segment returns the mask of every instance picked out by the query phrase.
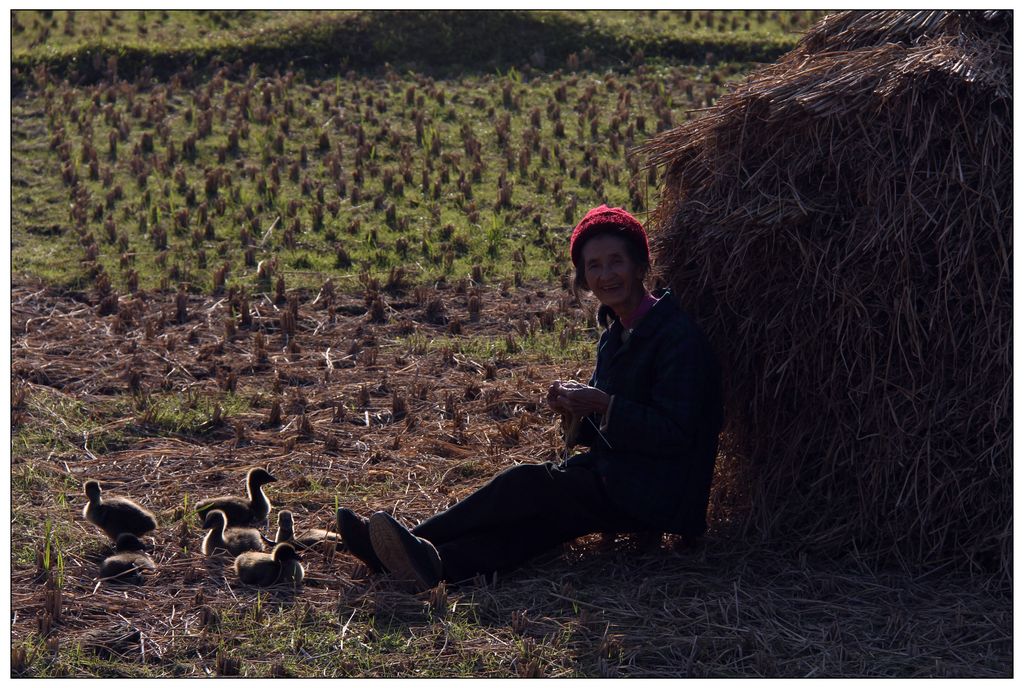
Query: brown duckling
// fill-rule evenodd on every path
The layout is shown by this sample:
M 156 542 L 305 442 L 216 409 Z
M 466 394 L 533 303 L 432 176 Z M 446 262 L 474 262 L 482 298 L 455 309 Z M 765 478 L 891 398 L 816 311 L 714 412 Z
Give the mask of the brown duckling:
M 196 505 L 196 511 L 202 515 L 215 509 L 224 512 L 228 520 L 228 526 L 246 526 L 265 521 L 271 509 L 271 503 L 263 491 L 263 485 L 276 481 L 276 478 L 263 468 L 256 467 L 249 470 L 246 477 L 246 497 L 230 496 L 209 498 L 199 501 Z
M 234 556 L 249 551 L 263 552 L 263 538 L 258 529 L 245 527 L 228 527 L 225 513 L 219 509 L 208 512 L 204 521 L 203 527 L 210 530 L 202 541 L 201 552 L 208 556 L 214 554 L 215 550 L 225 550 Z
M 289 543 L 281 543 L 276 545 L 270 554 L 250 552 L 240 554 L 235 560 L 234 566 L 240 581 L 248 585 L 268 586 L 280 583 L 289 583 L 296 584 L 301 583 L 304 577 L 304 571 L 294 546 Z
M 84 486 L 84 491 L 89 500 L 83 509 L 83 517 L 103 530 L 112 540 L 116 540 L 121 533 L 128 533 L 140 537 L 153 530 L 157 527 L 156 519 L 152 513 L 128 498 L 117 496 L 102 497 L 99 482 L 95 480 L 88 480 Z
M 294 520 L 292 512 L 287 510 L 281 510 L 278 517 L 278 528 L 274 539 L 276 543 L 288 542 L 295 545 L 297 549 L 308 549 L 318 547 L 322 542 L 327 541 L 334 543 L 335 549 L 340 551 L 344 549 L 344 545 L 338 534 L 327 530 L 316 528 L 305 531 L 299 536 L 295 536 L 294 525 Z
M 145 545 L 138 537 L 130 533 L 121 533 L 117 538 L 116 548 L 118 553 L 110 556 L 103 560 L 100 566 L 100 578 L 109 579 L 113 582 L 139 584 L 143 582 L 142 571 L 147 570 L 155 570 L 155 565 L 151 558 L 144 553 Z

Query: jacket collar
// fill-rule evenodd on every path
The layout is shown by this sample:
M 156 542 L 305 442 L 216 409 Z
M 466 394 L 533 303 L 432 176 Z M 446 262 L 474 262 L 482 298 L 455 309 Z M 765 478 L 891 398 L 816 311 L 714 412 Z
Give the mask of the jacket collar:
M 649 310 L 636 326 L 630 335 L 630 340 L 634 337 L 647 337 L 657 330 L 660 325 L 676 308 L 670 289 L 665 288 L 653 293 L 659 301 Z M 618 317 L 612 314 L 613 321 L 608 330 L 612 337 L 619 338 L 622 334 L 623 327 Z

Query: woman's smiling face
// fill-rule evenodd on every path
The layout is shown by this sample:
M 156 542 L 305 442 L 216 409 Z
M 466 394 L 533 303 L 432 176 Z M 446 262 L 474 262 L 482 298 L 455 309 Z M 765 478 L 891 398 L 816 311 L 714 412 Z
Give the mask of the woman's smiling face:
M 601 303 L 611 308 L 619 317 L 628 316 L 644 297 L 641 268 L 630 256 L 626 239 L 612 234 L 602 234 L 589 239 L 583 246 L 581 255 L 587 287 Z

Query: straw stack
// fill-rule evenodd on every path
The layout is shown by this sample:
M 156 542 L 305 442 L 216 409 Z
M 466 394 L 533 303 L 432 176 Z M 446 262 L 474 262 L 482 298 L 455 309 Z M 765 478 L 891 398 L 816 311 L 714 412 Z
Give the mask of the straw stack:
M 1008 12 L 843 12 L 823 19 L 787 56 L 757 71 L 697 118 L 654 139 L 641 149 L 649 164 L 666 167 L 661 201 L 653 219 L 653 250 L 663 278 L 703 324 L 723 361 L 727 399 L 726 456 L 720 463 L 712 519 L 737 522 L 745 533 L 835 551 L 852 549 L 912 565 L 1011 570 L 1012 500 L 1011 480 L 1012 28 Z

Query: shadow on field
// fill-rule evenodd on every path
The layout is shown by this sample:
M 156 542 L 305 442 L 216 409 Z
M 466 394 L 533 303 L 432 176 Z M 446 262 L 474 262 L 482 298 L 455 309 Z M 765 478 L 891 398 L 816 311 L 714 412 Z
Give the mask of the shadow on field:
M 386 65 L 452 73 L 487 73 L 527 65 L 540 69 L 564 65 L 569 54 L 584 53 L 586 60 L 609 66 L 630 64 L 637 54 L 703 63 L 711 52 L 721 61 L 770 61 L 790 47 L 785 41 L 737 40 L 734 35 L 709 33 L 699 38 L 621 34 L 587 21 L 575 21 L 561 13 L 515 10 L 489 11 L 442 10 L 418 11 L 391 10 L 310 17 L 308 22 L 273 28 L 237 43 L 209 45 L 185 49 L 87 43 L 74 50 L 45 55 L 15 55 L 12 59 L 12 79 L 15 92 L 30 79 L 33 69 L 41 65 L 74 83 L 92 83 L 106 77 L 110 58 L 115 58 L 117 75 L 122 79 L 155 78 L 161 81 L 182 70 L 204 72 L 236 61 L 239 65 L 306 70 L 307 76 L 335 75 L 348 69 L 376 70 Z

